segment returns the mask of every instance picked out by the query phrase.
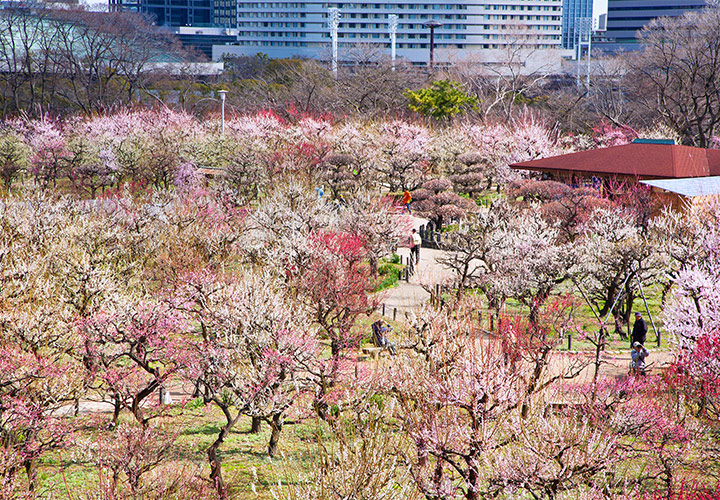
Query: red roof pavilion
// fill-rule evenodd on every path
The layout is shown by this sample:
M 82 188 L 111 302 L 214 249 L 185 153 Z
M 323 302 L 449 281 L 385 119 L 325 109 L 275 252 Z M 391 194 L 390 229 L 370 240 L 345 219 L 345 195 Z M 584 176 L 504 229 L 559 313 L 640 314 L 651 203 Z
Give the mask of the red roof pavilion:
M 720 175 L 720 150 L 705 149 L 679 145 L 669 144 L 630 143 L 626 145 L 578 152 L 512 164 L 511 168 L 553 173 L 561 178 L 574 175 L 604 177 L 633 177 L 639 179 L 650 179 L 703 177 Z

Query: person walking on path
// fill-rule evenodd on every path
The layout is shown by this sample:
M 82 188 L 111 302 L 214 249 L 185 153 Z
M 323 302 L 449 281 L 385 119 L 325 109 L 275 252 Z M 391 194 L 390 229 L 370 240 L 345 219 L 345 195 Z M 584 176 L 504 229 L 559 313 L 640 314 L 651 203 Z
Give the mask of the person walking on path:
M 411 237 L 411 244 L 410 248 L 411 252 L 411 257 L 414 258 L 415 265 L 419 265 L 419 256 L 420 248 L 422 243 L 422 239 L 417 231 L 418 230 L 413 227 Z
M 410 204 L 412 200 L 412 196 L 408 190 L 404 190 L 403 198 L 402 198 L 401 202 L 403 206 L 403 212 L 407 211 L 407 213 L 411 214 Z
M 635 312 L 635 321 L 632 332 L 631 339 L 631 345 L 633 346 L 637 343 L 644 345 L 646 341 L 646 337 L 648 329 L 646 324 L 640 312 Z

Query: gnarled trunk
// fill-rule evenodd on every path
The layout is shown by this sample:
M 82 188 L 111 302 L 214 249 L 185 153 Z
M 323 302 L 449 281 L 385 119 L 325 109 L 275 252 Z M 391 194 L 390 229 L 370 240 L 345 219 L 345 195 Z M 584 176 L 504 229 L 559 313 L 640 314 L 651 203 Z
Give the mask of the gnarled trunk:
M 271 430 L 272 430 L 270 439 L 268 447 L 268 454 L 270 457 L 274 457 L 277 450 L 277 447 L 282 429 L 283 423 L 282 413 L 277 413 L 272 416 L 272 420 L 270 422 Z
M 259 433 L 261 429 L 262 419 L 258 417 L 253 416 L 252 419 L 250 433 L 255 434 Z
M 232 416 L 227 405 L 215 400 L 216 404 L 221 408 L 226 419 L 226 424 L 221 430 L 216 439 L 209 448 L 207 452 L 211 470 L 209 478 L 214 484 L 220 499 L 224 500 L 228 498 L 227 488 L 222 478 L 221 461 L 218 455 L 218 451 L 224 440 L 241 416 L 241 412 L 238 412 L 236 416 Z

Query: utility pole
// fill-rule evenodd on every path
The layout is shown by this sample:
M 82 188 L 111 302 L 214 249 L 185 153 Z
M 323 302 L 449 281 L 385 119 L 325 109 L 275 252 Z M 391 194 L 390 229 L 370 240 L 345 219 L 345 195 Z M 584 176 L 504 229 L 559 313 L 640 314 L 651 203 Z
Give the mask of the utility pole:
M 338 46 L 338 31 L 340 19 L 340 10 L 337 8 L 328 8 L 328 24 L 331 31 L 332 47 L 332 59 L 331 66 L 334 77 L 337 77 L 337 68 Z
M 443 25 L 439 21 L 431 20 L 424 23 L 423 26 L 430 29 L 430 43 L 429 48 L 430 52 L 429 57 L 429 68 L 432 73 L 434 66 L 434 29 Z
M 392 71 L 395 71 L 396 51 L 396 34 L 398 26 L 398 16 L 394 14 L 388 15 L 388 24 L 390 33 L 391 49 L 391 67 Z

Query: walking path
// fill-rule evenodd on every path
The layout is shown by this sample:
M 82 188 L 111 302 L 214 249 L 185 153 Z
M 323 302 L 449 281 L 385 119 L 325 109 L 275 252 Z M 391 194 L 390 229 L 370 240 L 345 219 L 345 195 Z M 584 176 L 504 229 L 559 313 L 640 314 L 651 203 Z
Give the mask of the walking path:
M 444 283 L 451 278 L 451 272 L 436 262 L 436 258 L 443 253 L 440 249 L 420 248 L 420 260 L 415 273 L 407 281 L 399 281 L 397 286 L 383 292 L 380 300 L 385 306 L 385 316 L 393 317 L 393 310 L 397 308 L 397 320 L 402 321 L 406 315 L 419 312 L 430 297 L 429 291 L 438 283 Z M 611 351 L 603 353 L 603 364 L 601 368 L 601 375 L 618 379 L 627 375 L 630 362 L 630 347 L 625 351 Z M 594 355 L 591 351 L 577 352 L 557 351 L 552 357 L 550 370 L 552 374 L 565 369 L 579 356 L 586 359 Z M 666 350 L 654 351 L 650 349 L 651 354 L 648 360 L 651 364 L 651 371 L 656 374 L 672 361 L 672 353 Z M 111 413 L 113 408 L 111 404 L 106 402 L 84 400 L 79 402 L 79 413 L 84 414 L 100 412 Z M 192 388 L 178 384 L 170 389 L 171 396 L 175 402 L 188 398 Z M 572 382 L 577 383 L 592 382 L 594 366 L 590 365 Z M 398 253 L 406 263 L 410 257 L 410 250 L 407 246 L 398 249 Z M 429 220 L 413 216 L 412 221 L 414 229 L 426 224 Z M 72 415 L 75 410 L 75 406 L 67 406 L 61 410 L 63 414 Z
M 416 268 L 416 272 L 410 277 L 408 282 L 400 281 L 397 286 L 386 291 L 384 296 L 380 301 L 386 305 L 386 315 L 391 316 L 393 309 L 397 308 L 399 319 L 406 313 L 418 312 L 430 297 L 429 290 L 437 283 L 442 283 L 450 276 L 450 272 L 437 263 L 435 259 L 443 251 L 429 248 L 420 248 L 420 261 Z M 398 255 L 402 256 L 403 262 L 407 262 L 410 257 L 410 251 L 408 247 L 398 248 Z M 427 224 L 429 220 L 412 216 L 413 227 L 417 229 L 422 225 Z
M 419 312 L 430 297 L 429 291 L 438 283 L 443 283 L 451 278 L 451 272 L 436 262 L 436 257 L 442 254 L 441 250 L 421 248 L 420 253 L 420 261 L 415 273 L 407 282 L 399 281 L 397 286 L 386 291 L 380 301 L 385 304 L 385 313 L 386 317 L 392 317 L 394 309 L 397 309 L 397 320 L 402 321 L 407 314 Z M 602 375 L 617 378 L 626 376 L 631 360 L 629 345 L 627 350 L 615 351 L 607 351 L 602 354 L 603 362 L 600 371 Z M 673 361 L 673 353 L 667 349 L 657 350 L 650 348 L 651 355 L 648 360 L 651 365 L 651 371 L 656 373 L 664 368 Z M 576 352 L 558 351 L 553 357 L 553 371 L 562 369 L 567 366 L 579 355 L 585 357 L 594 355 L 591 351 Z M 587 366 L 576 380 L 584 382 L 591 382 L 595 366 Z M 410 248 L 398 248 L 398 253 L 406 263 L 410 257 Z M 417 228 L 428 223 L 427 219 L 412 217 L 413 227 Z

